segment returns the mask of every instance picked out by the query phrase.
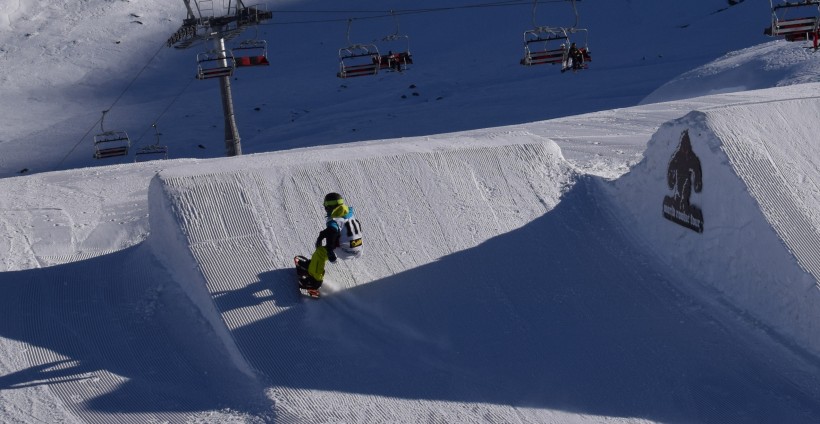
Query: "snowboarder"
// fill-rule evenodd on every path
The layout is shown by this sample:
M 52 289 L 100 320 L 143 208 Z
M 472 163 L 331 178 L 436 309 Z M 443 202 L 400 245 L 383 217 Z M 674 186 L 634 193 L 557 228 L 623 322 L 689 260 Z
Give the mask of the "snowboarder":
M 316 248 L 306 267 L 307 273 L 304 278 L 300 278 L 300 287 L 308 291 L 317 290 L 323 283 L 326 262 L 335 263 L 338 258 L 344 259 L 357 258 L 361 257 L 363 248 L 361 226 L 359 222 L 355 217 L 353 208 L 348 206 L 340 194 L 333 192 L 326 195 L 323 203 L 326 213 L 327 225 L 319 234 L 315 244 Z

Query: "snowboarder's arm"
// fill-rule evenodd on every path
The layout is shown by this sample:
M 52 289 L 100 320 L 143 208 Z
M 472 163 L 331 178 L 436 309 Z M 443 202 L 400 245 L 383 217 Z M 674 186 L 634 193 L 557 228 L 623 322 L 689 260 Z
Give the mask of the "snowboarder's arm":
M 334 262 L 337 260 L 334 250 L 338 245 L 339 242 L 340 232 L 335 222 L 330 222 L 324 230 L 320 232 L 316 242 L 316 247 L 322 246 L 324 240 L 324 246 L 326 246 L 330 262 Z

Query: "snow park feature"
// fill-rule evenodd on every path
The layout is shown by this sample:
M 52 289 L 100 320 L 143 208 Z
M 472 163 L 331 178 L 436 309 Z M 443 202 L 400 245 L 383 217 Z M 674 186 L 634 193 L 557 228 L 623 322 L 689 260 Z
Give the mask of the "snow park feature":
M 273 65 L 235 73 L 231 80 L 245 155 L 225 158 L 218 83 L 195 80 L 190 56 L 165 47 L 186 12 L 182 2 L 38 1 L 0 0 L 0 62 L 4 63 L 0 120 L 0 422 L 336 423 L 341 422 L 408 423 L 815 423 L 820 421 L 820 347 L 817 342 L 818 153 L 813 143 L 820 95 L 820 58 L 804 45 L 762 35 L 770 11 L 758 2 L 659 2 L 655 0 L 578 1 L 596 45 L 595 66 L 571 76 L 519 66 L 521 30 L 527 28 L 532 2 L 333 0 L 279 2 L 271 20 L 257 29 Z M 323 195 L 343 192 L 369 238 L 362 258 L 328 264 L 318 302 L 297 292 L 293 255 L 311 251 L 325 222 Z M 337 66 L 339 39 L 349 18 L 357 18 L 356 34 L 383 35 L 396 18 L 413 31 L 413 69 L 341 80 L 327 72 Z M 101 110 L 133 140 L 128 154 L 99 161 L 90 156 Z M 139 148 L 152 143 L 160 125 L 168 160 L 134 161 Z

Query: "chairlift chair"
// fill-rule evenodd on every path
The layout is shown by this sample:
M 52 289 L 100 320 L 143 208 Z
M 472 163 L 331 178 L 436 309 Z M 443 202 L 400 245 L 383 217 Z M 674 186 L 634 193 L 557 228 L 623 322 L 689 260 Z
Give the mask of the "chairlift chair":
M 391 9 L 391 16 L 393 16 L 395 24 L 395 32 L 387 36 L 383 37 L 379 43 L 382 52 L 386 51 L 389 53 L 380 55 L 380 69 L 385 70 L 391 70 L 401 72 L 405 71 L 413 62 L 412 56 L 410 52 L 409 43 L 409 36 L 400 34 L 400 29 L 399 20 L 395 14 Z
M 232 52 L 228 51 L 211 50 L 197 55 L 198 68 L 196 78 L 201 80 L 222 77 L 228 77 L 232 75 L 235 69 L 236 65 Z
M 360 44 L 357 44 L 339 49 L 339 57 L 340 69 L 336 76 L 340 78 L 347 78 L 360 76 L 373 75 L 377 74 L 381 66 L 381 58 L 377 46 L 370 44 L 366 45 Z
M 164 145 L 160 145 L 160 134 L 155 123 L 151 125 L 155 130 L 155 140 L 154 144 L 140 148 L 135 153 L 135 157 L 134 162 L 140 162 L 152 160 L 163 160 L 168 159 L 168 147 Z
M 240 42 L 239 46 L 232 49 L 232 54 L 234 57 L 236 67 L 266 66 L 270 66 L 267 53 L 267 41 L 254 39 Z
M 135 152 L 135 162 L 142 162 L 152 160 L 163 160 L 168 159 L 168 146 L 153 145 L 149 145 L 151 146 L 146 146 L 139 149 Z
M 343 78 L 372 75 L 377 74 L 380 68 L 381 58 L 377 47 L 372 44 L 359 44 L 350 42 L 350 30 L 352 25 L 353 19 L 348 19 L 347 31 L 346 35 L 348 46 L 339 49 L 339 71 L 336 77 Z
M 772 36 L 781 36 L 788 41 L 811 41 L 813 49 L 817 50 L 820 43 L 820 0 L 807 0 L 795 2 L 784 1 L 784 2 L 776 5 L 770 0 L 772 22 L 770 27 L 764 29 L 764 34 Z
M 101 133 L 95 135 L 93 140 L 94 142 L 94 152 L 93 157 L 97 159 L 102 159 L 127 155 L 130 147 L 130 139 L 125 131 L 104 131 L 104 119 L 105 115 L 108 111 L 102 111 L 103 115 L 100 123 Z
M 519 61 L 523 66 L 530 66 L 544 64 L 562 64 L 566 62 L 569 46 L 569 38 L 564 28 L 539 27 L 524 32 L 524 57 Z
M 538 0 L 533 0 L 532 15 L 533 29 L 524 32 L 524 57 L 519 61 L 523 66 L 530 66 L 544 64 L 560 64 L 563 71 L 568 69 L 570 59 L 569 54 L 571 45 L 576 33 L 584 34 L 583 47 L 578 47 L 583 59 L 580 65 L 573 64 L 574 70 L 587 68 L 586 62 L 591 61 L 588 45 L 588 30 L 578 28 L 579 16 L 574 0 L 571 1 L 575 18 L 574 24 L 570 27 L 559 27 L 539 26 L 535 24 Z
M 405 35 L 393 34 L 382 38 L 382 49 L 389 52 L 380 56 L 380 69 L 385 70 L 392 70 L 402 72 L 408 69 L 408 65 L 414 64 L 409 48 L 409 37 Z M 385 49 L 384 47 L 389 47 Z

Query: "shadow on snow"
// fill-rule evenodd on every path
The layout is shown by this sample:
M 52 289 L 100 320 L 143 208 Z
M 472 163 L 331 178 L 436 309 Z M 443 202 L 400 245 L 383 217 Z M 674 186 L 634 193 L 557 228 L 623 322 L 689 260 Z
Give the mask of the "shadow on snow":
M 275 303 L 295 306 L 276 316 L 233 331 L 234 337 L 252 365 L 266 374 L 273 385 L 401 398 L 472 402 L 555 409 L 605 416 L 637 417 L 666 422 L 816 422 L 820 417 L 820 400 L 807 391 L 814 385 L 808 376 L 800 385 L 782 376 L 787 373 L 770 356 L 773 348 L 755 349 L 755 333 L 742 325 L 726 326 L 673 286 L 684 280 L 631 246 L 600 200 L 598 180 L 584 177 L 551 212 L 519 229 L 491 239 L 477 247 L 445 256 L 438 261 L 314 301 L 299 302 L 292 269 L 263 273 L 254 288 L 258 296 L 265 285 Z M 820 362 L 808 366 L 817 379 Z M 271 358 L 296 358 L 286 365 Z

